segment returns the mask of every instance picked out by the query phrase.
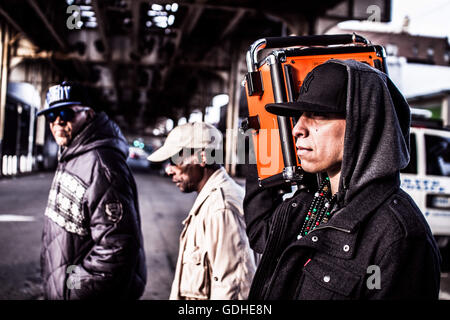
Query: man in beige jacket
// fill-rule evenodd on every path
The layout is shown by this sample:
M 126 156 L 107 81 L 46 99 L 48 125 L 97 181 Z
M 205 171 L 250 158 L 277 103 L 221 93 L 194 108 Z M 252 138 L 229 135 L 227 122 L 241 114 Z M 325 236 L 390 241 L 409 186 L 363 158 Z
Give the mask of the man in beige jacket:
M 244 190 L 227 173 L 221 165 L 222 135 L 214 126 L 204 123 L 188 123 L 174 128 L 169 134 L 163 146 L 148 157 L 150 161 L 159 162 L 169 159 L 172 161 L 165 170 L 182 193 L 197 192 L 198 196 L 184 223 L 184 228 L 180 236 L 179 254 L 170 299 L 220 299 L 224 300 L 235 299 L 246 299 L 256 268 L 254 255 L 245 232 L 245 224 L 243 216 L 243 206 Z

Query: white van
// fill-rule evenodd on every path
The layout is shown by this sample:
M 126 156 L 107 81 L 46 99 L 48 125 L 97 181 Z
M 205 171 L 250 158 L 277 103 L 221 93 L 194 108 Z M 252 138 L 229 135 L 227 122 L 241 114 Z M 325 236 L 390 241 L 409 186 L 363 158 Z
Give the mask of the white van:
M 423 213 L 428 222 L 441 250 L 444 260 L 448 259 L 450 248 L 450 130 L 446 130 L 435 125 L 435 129 L 430 127 L 425 120 L 419 125 L 413 123 L 413 127 L 411 127 L 410 142 L 411 149 L 409 166 L 401 171 L 401 188 L 409 194 L 415 201 Z M 446 260 L 444 264 L 450 264 Z

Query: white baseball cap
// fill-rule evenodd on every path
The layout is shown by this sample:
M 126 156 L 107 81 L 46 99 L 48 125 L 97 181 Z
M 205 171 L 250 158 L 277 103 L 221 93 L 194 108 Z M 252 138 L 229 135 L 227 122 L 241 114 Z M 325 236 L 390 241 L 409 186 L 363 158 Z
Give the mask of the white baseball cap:
M 204 122 L 195 122 L 193 123 L 188 123 L 175 127 L 168 135 L 162 147 L 153 152 L 147 159 L 153 162 L 161 162 L 166 160 L 177 154 L 185 148 L 190 149 L 213 149 L 217 150 L 222 148 L 222 133 L 212 125 Z

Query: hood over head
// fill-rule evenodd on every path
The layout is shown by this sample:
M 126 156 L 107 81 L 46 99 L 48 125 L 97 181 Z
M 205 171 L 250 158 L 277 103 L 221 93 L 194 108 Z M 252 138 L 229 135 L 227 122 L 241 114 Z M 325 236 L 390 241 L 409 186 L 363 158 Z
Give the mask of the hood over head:
M 104 112 L 102 112 L 95 115 L 94 119 L 90 122 L 79 132 L 75 136 L 68 146 L 63 149 L 60 156 L 60 161 L 66 161 L 76 156 L 97 148 L 110 148 L 115 149 L 121 153 L 125 159 L 127 158 L 129 149 L 128 143 L 119 128 L 117 124 L 110 120 Z
M 345 65 L 348 73 L 346 108 L 346 128 L 342 166 L 338 197 L 338 202 L 345 206 L 356 196 L 369 185 L 387 182 L 399 186 L 399 171 L 407 166 L 409 162 L 409 131 L 411 119 L 409 106 L 402 95 L 386 74 L 363 63 L 352 60 L 330 60 L 325 63 L 337 63 Z

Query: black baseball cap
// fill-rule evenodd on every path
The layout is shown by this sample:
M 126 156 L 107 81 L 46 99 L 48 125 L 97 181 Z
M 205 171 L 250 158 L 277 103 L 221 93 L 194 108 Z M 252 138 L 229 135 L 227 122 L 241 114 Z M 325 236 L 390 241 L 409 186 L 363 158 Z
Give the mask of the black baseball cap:
M 61 108 L 75 105 L 90 106 L 91 103 L 87 89 L 83 86 L 77 83 L 64 81 L 60 84 L 52 86 L 48 89 L 46 97 L 46 107 L 42 110 L 37 113 L 38 116 L 49 112 L 53 110 Z
M 267 104 L 265 107 L 268 112 L 278 115 L 292 117 L 298 116 L 305 112 L 328 113 L 345 114 L 346 109 L 347 87 L 348 77 L 346 67 L 341 64 L 333 62 L 326 62 L 314 68 L 314 69 L 307 74 L 300 89 L 299 96 L 295 102 L 277 103 Z

